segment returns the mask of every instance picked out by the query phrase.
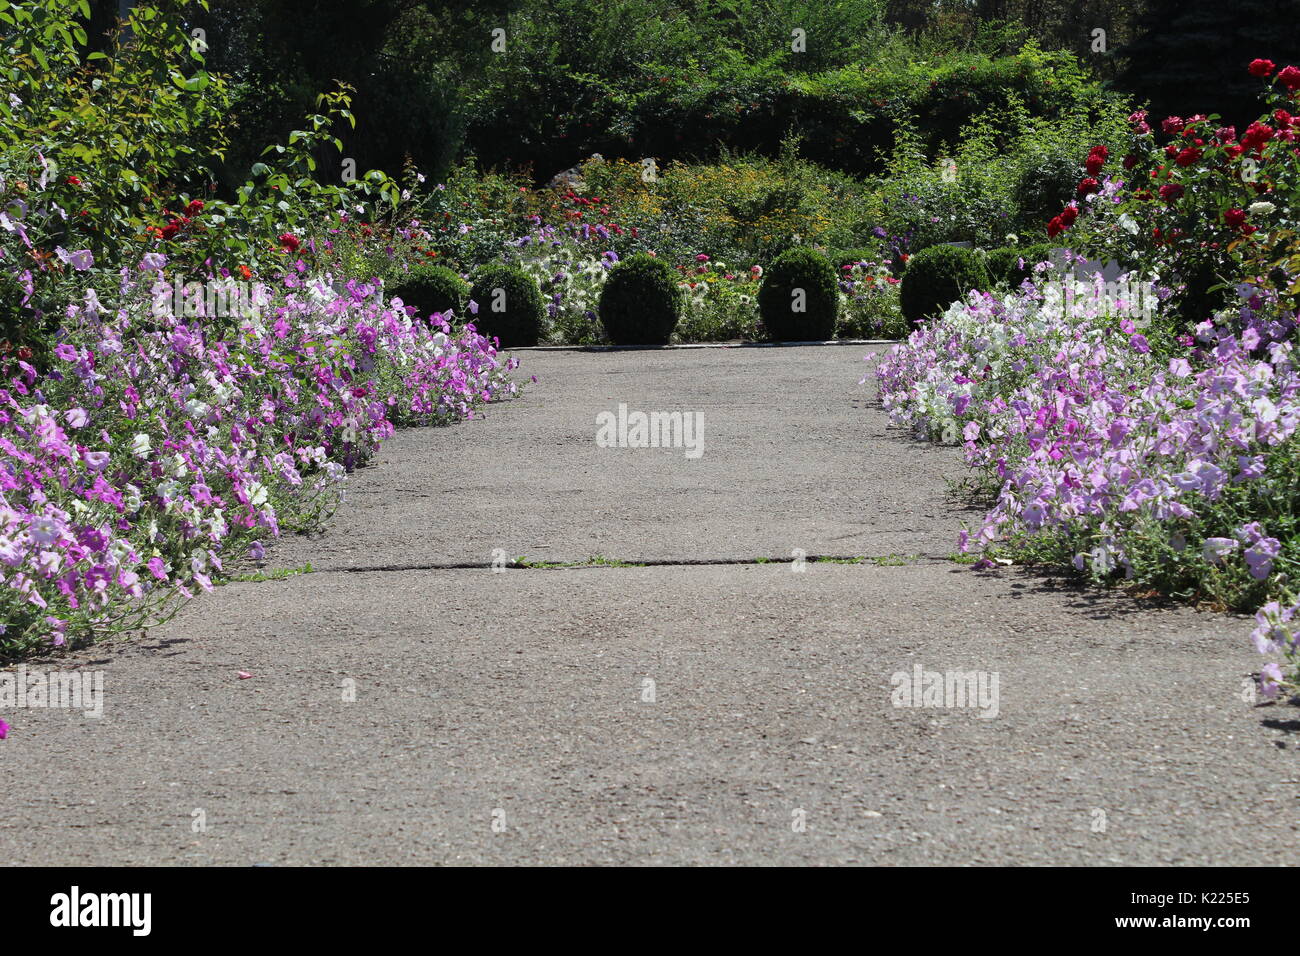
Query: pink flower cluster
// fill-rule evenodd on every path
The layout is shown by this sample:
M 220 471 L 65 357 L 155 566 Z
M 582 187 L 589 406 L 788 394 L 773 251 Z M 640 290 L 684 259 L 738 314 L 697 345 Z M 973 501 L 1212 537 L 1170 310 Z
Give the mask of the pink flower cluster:
M 288 277 L 275 305 L 221 338 L 210 334 L 203 318 L 150 314 L 145 278 L 122 271 L 116 308 L 106 306 L 93 290 L 68 310 L 50 369 L 43 375 L 24 361 L 0 395 L 0 646 L 11 651 L 142 625 L 175 598 L 210 589 L 224 562 L 249 550 L 260 557 L 264 538 L 321 520 L 331 509 L 344 474 L 403 423 L 445 423 L 473 416 L 475 407 L 516 390 L 509 374 L 518 362 L 503 360 L 472 325 L 459 332 L 417 321 L 386 305 L 380 286 L 351 281 L 336 291 L 330 281 Z M 154 255 L 141 272 L 162 270 Z
M 1232 328 L 1207 322 L 1196 328 L 1199 342 L 1179 356 L 1158 358 L 1130 318 L 1108 315 L 1104 303 L 1080 300 L 1053 315 L 1043 295 L 1029 283 L 1014 297 L 975 296 L 894 348 L 877 368 L 884 404 L 895 420 L 964 445 L 968 461 L 1001 484 L 997 500 L 974 535 L 961 534 L 963 551 L 998 547 L 1066 560 L 1100 580 L 1117 575 L 1147 583 L 1171 583 L 1230 605 L 1282 596 L 1300 568 L 1293 493 L 1300 479 L 1300 374 L 1292 343 L 1273 337 L 1291 330 L 1258 319 L 1249 303 Z M 1299 669 L 1294 639 L 1285 644 L 1255 642 L 1266 653 L 1282 649 Z M 1281 669 L 1265 671 L 1262 688 L 1276 693 Z

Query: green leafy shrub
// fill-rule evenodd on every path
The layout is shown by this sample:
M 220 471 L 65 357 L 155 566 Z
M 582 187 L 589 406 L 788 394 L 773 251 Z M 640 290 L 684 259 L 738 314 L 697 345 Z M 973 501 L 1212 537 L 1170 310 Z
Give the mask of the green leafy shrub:
M 1077 185 L 1084 174 L 1076 152 L 1064 149 L 1029 158 L 1018 174 L 1015 185 L 1015 192 L 1020 204 L 1021 220 L 1028 225 L 1037 225 L 1045 223 L 1060 211 L 1065 204 L 1074 198 Z
M 902 279 L 901 290 L 901 309 L 910 323 L 940 314 L 955 301 L 964 299 L 971 289 L 989 289 L 991 283 L 984 256 L 970 249 L 939 244 L 922 250 L 910 258 Z
M 1003 247 L 986 252 L 986 265 L 991 281 L 1003 283 L 1016 290 L 1026 278 L 1031 278 L 1034 274 L 1034 266 L 1038 263 L 1050 260 L 1053 246 L 1049 243 L 1041 243 L 1023 247 Z
M 454 310 L 457 316 L 461 316 L 469 290 L 466 283 L 458 274 L 443 266 L 421 264 L 414 267 L 404 276 L 392 284 L 387 291 L 389 297 L 400 297 L 405 305 L 416 307 L 418 316 L 426 318 L 433 313 L 444 313 Z
M 777 258 L 765 275 L 758 298 L 761 319 L 769 334 L 778 341 L 825 341 L 834 337 L 838 307 L 838 294 L 835 271 L 826 257 L 808 248 L 796 248 L 787 251 Z
M 681 308 L 681 294 L 676 273 L 663 261 L 644 253 L 637 253 L 611 268 L 601 293 L 598 308 L 600 318 L 611 341 L 617 345 L 647 344 L 656 345 L 667 344 L 679 320 Z
M 486 337 L 499 339 L 502 348 L 537 345 L 542 332 L 544 305 L 541 294 L 535 281 L 519 267 L 500 263 L 484 266 L 477 274 L 469 297 L 478 305 L 473 322 L 479 332 Z
M 840 271 L 844 265 L 852 266 L 862 262 L 874 262 L 881 257 L 880 249 L 858 248 L 828 250 L 827 255 L 828 260 L 835 269 Z

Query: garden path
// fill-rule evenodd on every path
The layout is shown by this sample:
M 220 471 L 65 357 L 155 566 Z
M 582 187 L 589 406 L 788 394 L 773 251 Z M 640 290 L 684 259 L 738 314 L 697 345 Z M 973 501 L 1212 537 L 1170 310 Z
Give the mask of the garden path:
M 0 859 L 31 864 L 587 863 L 1246 864 L 1295 862 L 1300 724 L 1282 708 L 1253 708 L 1240 694 L 1257 663 L 1243 619 L 1158 606 L 1019 569 L 973 570 L 950 559 L 960 524 L 979 519 L 946 485 L 963 474 L 959 453 L 914 442 L 890 427 L 863 375 L 861 346 L 611 352 L 528 351 L 522 371 L 540 377 L 525 396 L 463 426 L 401 432 L 350 483 L 350 498 L 321 537 L 286 540 L 272 550 L 268 570 L 313 566 L 314 573 L 220 587 L 141 640 L 96 646 L 60 663 L 103 671 L 106 701 L 101 719 L 60 711 L 21 711 L 0 750 Z M 703 414 L 703 451 L 597 447 L 596 416 L 623 403 L 634 410 Z M 974 670 L 999 683 L 981 707 L 897 707 L 893 674 Z M 602 559 L 644 565 L 489 569 L 501 555 L 562 563 Z M 792 562 L 798 554 L 873 558 L 863 563 Z

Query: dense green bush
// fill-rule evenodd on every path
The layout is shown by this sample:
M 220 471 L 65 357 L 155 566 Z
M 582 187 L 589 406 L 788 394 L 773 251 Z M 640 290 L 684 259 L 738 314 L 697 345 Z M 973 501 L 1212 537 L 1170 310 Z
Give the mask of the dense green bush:
M 544 305 L 541 294 L 535 281 L 519 267 L 497 263 L 484 266 L 476 275 L 470 297 L 478 305 L 473 321 L 479 332 L 486 337 L 499 339 L 502 348 L 537 345 L 542 332 Z
M 1078 149 L 1063 146 L 1046 154 L 1027 158 L 1016 179 L 1015 193 L 1019 201 L 1022 223 L 1035 225 L 1044 224 L 1061 211 L 1065 204 L 1074 198 L 1077 185 L 1084 174 L 1078 156 Z
M 1034 266 L 1038 263 L 1050 260 L 1053 246 L 1048 242 L 1023 247 L 1011 246 L 990 250 L 986 255 L 986 265 L 991 281 L 998 283 L 1004 283 L 1012 289 L 1017 289 L 1025 279 L 1033 277 Z
M 458 274 L 443 266 L 421 264 L 414 267 L 405 275 L 391 284 L 387 291 L 389 297 L 400 297 L 405 305 L 415 307 L 417 316 L 427 319 L 433 312 L 442 314 L 454 310 L 457 317 L 462 317 L 469 290 L 467 284 Z
M 883 253 L 880 249 L 863 248 L 829 249 L 826 256 L 831 265 L 838 271 L 845 265 L 855 265 L 860 262 L 874 262 L 880 259 Z
M 963 300 L 971 289 L 989 289 L 991 283 L 984 256 L 971 249 L 940 244 L 922 250 L 911 257 L 902 278 L 900 299 L 902 312 L 910 323 L 940 314 L 955 301 Z
M 680 318 L 681 296 L 677 274 L 663 261 L 644 253 L 638 253 L 617 264 L 611 269 L 601 292 L 598 308 L 600 318 L 611 341 L 617 345 L 662 345 L 667 344 Z
M 778 341 L 825 341 L 834 337 L 838 307 L 838 292 L 835 271 L 826 257 L 809 248 L 795 248 L 784 253 L 775 260 L 764 276 L 758 299 L 761 319 L 769 334 Z

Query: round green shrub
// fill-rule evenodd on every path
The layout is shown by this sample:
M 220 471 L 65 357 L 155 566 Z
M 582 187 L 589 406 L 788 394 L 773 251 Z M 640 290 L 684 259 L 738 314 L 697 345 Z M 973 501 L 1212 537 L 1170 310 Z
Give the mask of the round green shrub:
M 399 296 L 405 305 L 416 307 L 416 317 L 427 319 L 432 313 L 444 314 L 453 310 L 458 318 L 462 318 L 469 289 L 467 285 L 456 272 L 443 266 L 423 264 L 411 268 L 409 273 L 394 281 L 386 292 L 389 297 Z
M 599 316 L 610 340 L 616 345 L 666 345 L 679 321 L 681 307 L 681 291 L 678 285 L 678 276 L 668 264 L 645 253 L 637 253 L 617 264 L 610 270 L 600 296 L 598 307 Z
M 470 297 L 477 305 L 477 312 L 471 318 L 479 333 L 488 338 L 497 337 L 502 348 L 537 345 L 543 329 L 544 302 L 536 282 L 520 268 L 502 263 L 494 263 L 482 267 L 476 274 Z
M 983 255 L 971 249 L 945 245 L 935 245 L 911 255 L 903 275 L 900 290 L 900 303 L 904 316 L 910 323 L 940 314 L 956 301 L 964 299 L 971 289 L 987 290 L 992 285 Z
M 826 341 L 834 337 L 839 302 L 837 279 L 834 267 L 824 256 L 808 248 L 795 248 L 784 253 L 775 260 L 765 274 L 757 297 L 761 319 L 769 334 L 778 341 Z

